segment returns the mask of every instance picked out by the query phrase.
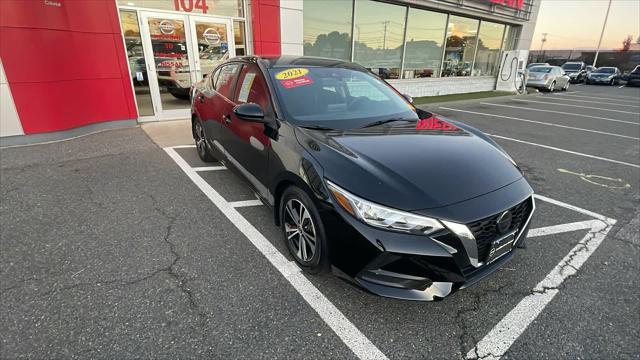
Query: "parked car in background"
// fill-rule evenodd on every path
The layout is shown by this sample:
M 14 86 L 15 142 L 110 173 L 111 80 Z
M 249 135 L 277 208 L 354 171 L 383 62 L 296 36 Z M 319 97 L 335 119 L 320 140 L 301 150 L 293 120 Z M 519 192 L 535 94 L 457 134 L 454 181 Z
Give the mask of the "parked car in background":
M 583 62 L 567 62 L 562 65 L 562 69 L 569 77 L 571 82 L 581 82 L 586 79 L 587 71 L 587 65 Z
M 586 68 L 586 74 L 587 76 L 585 78 L 585 82 L 588 77 L 588 75 L 592 73 L 593 71 L 597 70 L 597 68 L 593 66 L 589 65 L 587 65 Z
M 616 67 L 601 67 L 588 75 L 586 81 L 587 84 L 604 84 L 613 85 L 618 84 L 622 76 L 622 72 Z
M 540 66 L 552 66 L 548 63 L 531 63 L 526 66 L 526 69 L 529 69 L 533 67 Z
M 640 65 L 637 65 L 634 70 L 630 72 L 625 80 L 626 80 L 626 85 L 629 86 L 640 86 Z
M 529 69 L 529 72 L 526 85 L 529 87 L 533 87 L 545 91 L 551 92 L 557 89 L 560 89 L 565 92 L 569 87 L 570 83 L 570 77 L 566 75 L 562 68 L 555 66 L 537 66 Z

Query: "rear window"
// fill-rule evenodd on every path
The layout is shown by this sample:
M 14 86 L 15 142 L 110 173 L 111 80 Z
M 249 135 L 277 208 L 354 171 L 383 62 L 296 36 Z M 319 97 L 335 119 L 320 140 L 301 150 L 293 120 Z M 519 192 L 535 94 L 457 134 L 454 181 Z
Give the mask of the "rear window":
M 530 72 L 545 73 L 550 73 L 553 68 L 551 67 L 547 67 L 537 66 L 539 67 L 534 67 L 530 69 Z
M 582 67 L 582 65 L 578 63 L 573 63 L 575 64 L 566 64 L 562 65 L 562 68 L 565 70 L 580 70 Z

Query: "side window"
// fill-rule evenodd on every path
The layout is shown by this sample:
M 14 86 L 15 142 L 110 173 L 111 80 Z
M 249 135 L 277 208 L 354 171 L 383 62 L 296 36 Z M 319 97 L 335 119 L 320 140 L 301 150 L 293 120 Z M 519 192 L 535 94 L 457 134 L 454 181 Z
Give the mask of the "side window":
M 210 81 L 210 85 L 211 89 L 215 89 L 216 88 L 215 85 L 218 77 L 221 70 L 221 68 L 219 68 L 215 70 L 211 76 Z
M 215 90 L 224 96 L 228 98 L 232 98 L 232 93 L 233 88 L 240 66 L 239 64 L 234 64 L 233 63 L 221 67 L 220 72 L 215 81 Z
M 268 88 L 262 75 L 258 68 L 254 65 L 251 64 L 244 66 L 239 77 L 235 100 L 238 103 L 255 103 L 261 106 L 265 112 L 270 108 Z

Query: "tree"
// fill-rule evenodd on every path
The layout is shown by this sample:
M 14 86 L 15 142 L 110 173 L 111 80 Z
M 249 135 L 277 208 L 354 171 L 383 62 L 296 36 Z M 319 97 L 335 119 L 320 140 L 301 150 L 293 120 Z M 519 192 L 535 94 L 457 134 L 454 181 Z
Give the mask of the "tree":
M 620 51 L 623 52 L 627 52 L 630 50 L 632 41 L 632 36 L 630 35 L 628 35 L 623 42 L 622 41 L 623 46 Z

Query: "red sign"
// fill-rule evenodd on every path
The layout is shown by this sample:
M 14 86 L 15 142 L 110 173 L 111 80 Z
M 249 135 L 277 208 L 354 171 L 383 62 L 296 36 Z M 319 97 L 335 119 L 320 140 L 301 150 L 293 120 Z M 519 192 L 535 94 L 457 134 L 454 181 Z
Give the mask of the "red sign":
M 299 78 L 280 80 L 280 81 L 284 88 L 289 89 L 297 87 L 302 86 L 313 84 L 313 80 L 307 76 L 297 77 Z
M 495 4 L 499 4 L 505 6 L 511 7 L 516 9 L 521 10 L 523 6 L 523 0 L 489 0 L 491 3 Z

